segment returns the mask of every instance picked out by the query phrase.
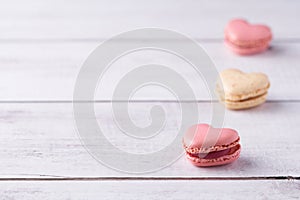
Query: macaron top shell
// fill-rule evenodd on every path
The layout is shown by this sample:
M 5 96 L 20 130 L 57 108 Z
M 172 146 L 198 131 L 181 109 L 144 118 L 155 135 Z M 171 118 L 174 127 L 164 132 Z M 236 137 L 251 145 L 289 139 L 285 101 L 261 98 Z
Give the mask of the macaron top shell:
M 270 85 L 269 79 L 268 79 L 267 75 L 266 75 L 262 73 L 245 73 L 237 69 L 228 69 L 221 72 L 220 76 L 222 83 L 219 82 L 218 84 L 222 84 L 223 86 L 224 91 L 225 95 L 225 99 L 234 100 L 241 100 L 245 99 L 264 94 L 266 92 Z
M 196 124 L 198 125 L 194 125 L 188 129 L 184 136 L 183 141 L 186 151 L 190 153 L 202 153 L 221 150 L 226 149 L 231 145 L 233 146 L 237 144 L 239 142 L 239 138 L 238 134 L 235 130 L 227 128 L 217 129 L 219 128 L 214 128 L 210 126 L 207 124 Z
M 272 39 L 272 35 L 271 30 L 268 26 L 262 25 L 252 25 L 250 24 L 246 21 L 242 19 L 234 19 L 228 23 L 225 29 L 225 37 L 231 41 L 240 42 L 240 43 L 244 42 L 248 43 L 249 41 L 253 42 L 254 41 L 268 41 Z

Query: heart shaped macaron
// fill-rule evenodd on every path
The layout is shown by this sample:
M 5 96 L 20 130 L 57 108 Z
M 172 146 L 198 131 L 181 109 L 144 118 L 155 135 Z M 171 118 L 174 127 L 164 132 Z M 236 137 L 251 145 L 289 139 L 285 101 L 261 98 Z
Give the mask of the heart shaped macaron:
M 221 102 L 224 102 L 226 107 L 230 109 L 244 109 L 254 107 L 260 105 L 266 101 L 267 93 L 270 86 L 270 82 L 266 74 L 260 73 L 245 73 L 237 69 L 228 69 L 220 72 L 220 78 L 217 84 L 216 89 L 217 94 Z
M 185 134 L 183 140 L 183 145 L 186 152 L 187 159 L 194 165 L 197 166 L 204 167 L 222 165 L 230 163 L 236 160 L 240 156 L 241 147 L 239 143 L 240 139 L 238 134 L 235 130 L 227 128 L 223 128 L 219 129 L 218 128 L 214 128 L 207 124 L 197 124 L 189 128 Z
M 264 25 L 252 25 L 247 22 L 247 21 L 240 19 L 234 19 L 228 23 L 225 29 L 225 42 L 230 49 L 239 54 L 245 55 L 248 54 L 252 54 L 261 52 L 267 49 L 272 38 L 272 35 L 271 30 L 268 26 Z

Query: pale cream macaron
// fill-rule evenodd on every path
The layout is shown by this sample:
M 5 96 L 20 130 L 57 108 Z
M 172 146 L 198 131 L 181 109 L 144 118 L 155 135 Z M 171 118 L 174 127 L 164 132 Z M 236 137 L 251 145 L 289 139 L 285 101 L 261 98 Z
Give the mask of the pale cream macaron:
M 266 100 L 268 90 L 270 86 L 269 78 L 265 74 L 261 73 L 245 73 L 237 69 L 228 69 L 220 72 L 220 78 L 217 83 L 216 92 L 221 102 L 223 102 L 227 108 L 232 109 L 245 109 L 257 106 L 265 102 Z

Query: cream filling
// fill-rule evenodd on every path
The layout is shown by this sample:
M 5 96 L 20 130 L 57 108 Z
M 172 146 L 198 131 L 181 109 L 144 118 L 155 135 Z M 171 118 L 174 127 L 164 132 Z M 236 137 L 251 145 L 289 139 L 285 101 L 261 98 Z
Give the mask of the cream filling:
M 240 152 L 241 147 L 239 144 L 229 149 L 224 150 L 215 152 L 212 152 L 204 155 L 202 154 L 195 154 L 187 153 L 187 158 L 195 162 L 202 163 L 210 163 L 227 160 L 239 156 L 239 152 Z

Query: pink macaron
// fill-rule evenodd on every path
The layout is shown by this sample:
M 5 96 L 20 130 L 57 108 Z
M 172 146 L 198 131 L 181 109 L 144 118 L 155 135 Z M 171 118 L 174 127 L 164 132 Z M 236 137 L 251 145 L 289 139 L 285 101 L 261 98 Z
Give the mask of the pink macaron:
M 271 30 L 268 26 L 264 25 L 258 25 L 260 24 L 254 25 L 250 24 L 246 21 L 241 19 L 235 19 L 230 21 L 227 25 L 225 29 L 225 44 L 233 51 L 238 54 L 245 55 L 258 53 L 266 50 L 269 46 L 269 44 L 272 38 L 272 34 Z
M 187 159 L 195 166 L 204 167 L 215 166 L 227 164 L 231 163 L 239 158 L 240 152 L 241 151 L 240 138 L 238 134 L 235 130 L 227 128 L 214 128 L 207 124 L 197 124 L 189 128 L 185 134 L 183 140 L 183 145 L 186 152 Z

